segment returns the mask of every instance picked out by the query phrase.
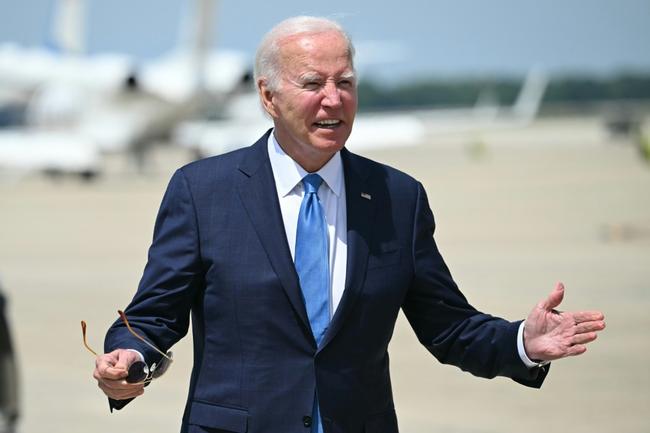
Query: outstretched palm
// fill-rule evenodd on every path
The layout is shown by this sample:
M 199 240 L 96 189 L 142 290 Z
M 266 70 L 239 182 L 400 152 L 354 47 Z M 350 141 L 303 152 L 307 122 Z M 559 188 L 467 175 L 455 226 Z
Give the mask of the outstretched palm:
M 564 287 L 563 283 L 558 283 L 555 288 L 545 300 L 540 301 L 530 313 L 526 321 L 524 329 L 524 344 L 527 355 L 532 359 L 542 361 L 548 361 L 581 354 L 586 351 L 586 344 L 597 338 L 597 332 L 605 328 L 604 317 L 602 313 L 597 311 L 569 312 L 561 312 L 554 310 L 562 301 L 564 294 Z

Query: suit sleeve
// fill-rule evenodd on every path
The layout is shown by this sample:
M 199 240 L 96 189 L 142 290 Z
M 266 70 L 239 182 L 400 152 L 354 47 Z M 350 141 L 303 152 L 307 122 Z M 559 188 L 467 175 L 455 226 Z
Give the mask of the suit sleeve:
M 423 187 L 418 182 L 418 192 L 414 215 L 412 249 L 414 269 L 414 278 L 403 305 L 403 311 L 421 343 L 442 363 L 455 365 L 479 377 L 492 378 L 496 376 L 504 376 L 509 377 L 527 386 L 540 387 L 549 368 L 528 369 L 520 359 L 517 349 L 517 333 L 520 322 L 510 322 L 478 311 L 470 305 L 455 283 L 434 241 L 435 222 Z
M 198 295 L 204 280 L 198 236 L 198 229 L 195 208 L 188 182 L 183 172 L 179 169 L 172 178 L 162 201 L 155 225 L 153 239 L 148 255 L 148 259 L 137 292 L 125 311 L 132 327 L 162 351 L 166 351 L 188 332 L 190 309 L 194 299 Z M 131 335 L 122 322 L 118 319 L 108 331 L 105 340 L 105 353 L 119 348 L 134 349 L 142 353 L 148 366 L 160 360 L 161 355 Z

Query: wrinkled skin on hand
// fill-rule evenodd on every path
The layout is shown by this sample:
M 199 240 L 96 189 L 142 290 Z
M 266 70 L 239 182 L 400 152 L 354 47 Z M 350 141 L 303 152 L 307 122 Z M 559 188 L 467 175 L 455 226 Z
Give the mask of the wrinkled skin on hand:
M 128 373 L 129 366 L 135 362 L 140 361 L 140 357 L 137 352 L 123 349 L 117 349 L 112 352 L 97 356 L 95 369 L 92 376 L 97 380 L 99 388 L 103 391 L 106 396 L 116 400 L 123 400 L 136 397 L 144 393 L 144 383 L 128 383 L 126 380 Z
M 605 329 L 604 314 L 598 311 L 562 312 L 556 310 L 562 301 L 566 290 L 562 283 L 557 283 L 555 288 L 546 299 L 539 302 L 533 309 L 526 320 L 524 330 L 524 347 L 529 358 L 536 361 L 549 361 L 571 356 L 583 354 L 587 349 L 586 345 L 597 338 L 597 332 Z

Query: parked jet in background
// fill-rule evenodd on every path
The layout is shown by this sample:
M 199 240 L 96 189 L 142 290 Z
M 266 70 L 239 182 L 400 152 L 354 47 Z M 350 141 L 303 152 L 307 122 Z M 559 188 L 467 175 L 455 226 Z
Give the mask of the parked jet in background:
M 474 107 L 463 109 L 435 109 L 374 113 L 360 113 L 356 117 L 352 133 L 347 143 L 349 149 L 356 151 L 375 148 L 409 146 L 418 144 L 438 135 L 488 131 L 499 129 L 523 127 L 530 123 L 537 115 L 548 81 L 546 75 L 539 70 L 532 70 L 527 76 L 514 104 L 509 107 L 502 107 L 494 103 L 488 103 L 481 97 Z M 242 147 L 254 142 L 262 132 L 272 126 L 272 122 L 262 111 L 257 94 L 249 93 L 236 97 L 227 108 L 222 119 L 207 121 L 190 121 L 179 124 L 174 137 L 176 143 L 191 150 L 199 157 L 215 155 Z
M 122 54 L 83 55 L 83 0 L 59 0 L 54 27 L 55 40 L 62 50 L 55 52 L 41 48 L 27 49 L 11 45 L 0 46 L 0 84 L 14 92 L 22 92 L 28 100 L 24 114 L 25 126 L 0 132 L 0 167 L 80 174 L 87 178 L 100 171 L 101 155 L 107 152 L 127 152 L 141 168 L 146 150 L 159 139 L 168 136 L 179 121 L 224 104 L 250 75 L 248 63 L 244 55 L 240 53 L 210 50 L 210 37 L 216 0 L 194 0 L 191 5 L 193 9 L 184 25 L 185 31 L 176 48 L 158 59 L 142 64 Z M 79 164 L 68 164 L 70 155 L 76 155 Z
M 59 0 L 53 34 L 57 51 L 40 48 L 28 49 L 6 44 L 0 46 L 0 97 L 4 94 L 10 108 L 4 111 L 6 119 L 24 120 L 25 125 L 0 131 L 0 170 L 8 168 L 24 172 L 73 173 L 90 180 L 102 170 L 102 155 L 111 152 L 126 152 L 140 169 L 144 166 L 146 152 L 152 144 L 173 136 L 174 142 L 193 150 L 197 156 L 213 155 L 250 144 L 272 123 L 262 112 L 256 94 L 244 91 L 250 79 L 249 63 L 242 53 L 210 50 L 210 37 L 216 0 L 193 0 L 177 47 L 156 60 L 141 64 L 122 54 L 84 55 L 83 0 Z M 354 150 L 379 147 L 413 145 L 440 134 L 523 126 L 536 115 L 547 80 L 540 73 L 530 73 L 515 104 L 505 108 L 479 101 L 475 107 L 463 110 L 428 110 L 358 115 L 348 146 Z M 187 120 L 207 118 L 216 111 L 220 120 Z M 28 101 L 23 111 L 13 109 L 20 106 L 20 97 Z M 370 63 L 385 61 L 371 54 Z M 0 119 L 3 112 L 0 99 Z

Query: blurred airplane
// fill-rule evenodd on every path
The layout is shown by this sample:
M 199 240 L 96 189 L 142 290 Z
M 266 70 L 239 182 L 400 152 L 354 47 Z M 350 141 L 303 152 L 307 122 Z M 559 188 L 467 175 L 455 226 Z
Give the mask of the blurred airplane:
M 59 0 L 53 34 L 59 52 L 40 48 L 27 49 L 7 44 L 0 47 L 0 87 L 26 95 L 28 101 L 24 116 L 25 127 L 0 131 L 0 167 L 79 174 L 88 179 L 100 171 L 100 156 L 107 152 L 126 151 L 141 168 L 148 148 L 159 139 L 168 136 L 180 120 L 223 105 L 250 76 L 248 62 L 242 53 L 210 50 L 212 22 L 216 0 L 193 0 L 193 13 L 187 13 L 178 46 L 167 54 L 151 62 L 140 64 L 121 54 L 83 55 L 83 0 Z M 68 163 L 71 158 L 78 163 Z
M 352 133 L 345 146 L 354 151 L 370 149 L 416 145 L 436 136 L 472 132 L 480 132 L 497 129 L 524 127 L 530 123 L 537 115 L 548 81 L 545 73 L 538 69 L 534 69 L 529 72 L 513 105 L 508 107 L 502 107 L 492 100 L 481 95 L 473 107 L 462 109 L 439 109 L 417 110 L 375 113 L 359 113 L 356 117 Z M 211 156 L 239 148 L 253 143 L 263 131 L 272 126 L 272 122 L 262 111 L 257 94 L 250 93 L 239 95 L 233 99 L 225 111 L 222 119 L 206 121 L 191 121 L 180 123 L 174 135 L 174 141 L 181 146 L 189 149 L 198 157 Z
M 485 93 L 480 95 L 474 107 L 467 109 L 426 110 L 418 112 L 419 116 L 427 125 L 428 134 L 437 135 L 442 135 L 451 133 L 456 134 L 464 132 L 476 132 L 499 129 L 521 127 L 528 125 L 537 116 L 548 82 L 548 78 L 545 72 L 538 68 L 533 68 L 528 73 L 513 105 L 506 107 L 498 106 L 496 99 Z
M 84 55 L 83 20 L 84 4 L 83 0 L 57 0 L 53 7 L 51 35 L 48 41 L 41 47 L 23 47 L 13 43 L 0 43 L 0 101 L 22 98 L 30 104 L 38 111 L 42 103 L 51 102 L 47 95 L 51 95 L 61 101 L 64 96 L 64 89 L 75 93 L 73 97 L 82 92 L 111 92 L 119 89 L 133 68 L 133 61 L 128 56 L 116 53 L 106 53 L 94 55 Z M 34 118 L 32 122 L 37 123 L 42 119 Z M 66 112 L 64 104 L 58 103 L 61 107 Z M 75 99 L 75 106 L 80 104 Z

